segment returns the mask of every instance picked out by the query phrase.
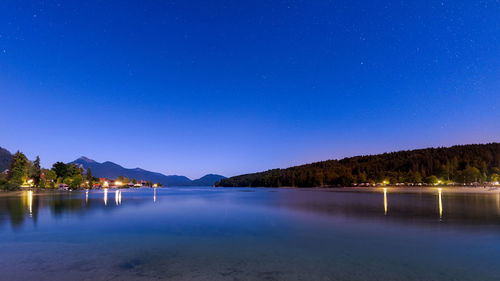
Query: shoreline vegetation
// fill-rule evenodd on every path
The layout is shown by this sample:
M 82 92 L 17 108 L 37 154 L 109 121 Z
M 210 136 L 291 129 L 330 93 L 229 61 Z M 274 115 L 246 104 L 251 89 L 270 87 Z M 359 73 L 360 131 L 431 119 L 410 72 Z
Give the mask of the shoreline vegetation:
M 440 188 L 447 191 L 487 190 L 492 191 L 499 189 L 500 159 L 500 143 L 491 143 L 487 144 L 461 145 L 445 148 L 431 148 L 346 158 L 339 160 L 330 160 L 283 169 L 274 169 L 259 173 L 242 175 L 221 180 L 214 185 L 218 187 L 270 187 L 335 188 L 334 190 L 375 191 L 381 188 L 400 190 L 417 191 Z M 68 190 L 110 188 L 151 187 L 162 187 L 160 183 L 134 179 L 121 176 L 113 179 L 93 177 L 90 167 L 86 169 L 74 163 L 55 162 L 50 169 L 41 168 L 39 156 L 32 162 L 22 153 L 18 151 L 11 157 L 9 167 L 0 174 L 0 190 L 10 191 L 36 188 L 41 190 L 50 189 Z
M 131 179 L 121 176 L 113 179 L 105 178 L 97 178 L 92 176 L 92 172 L 90 168 L 85 169 L 73 163 L 69 163 L 57 162 L 53 164 L 51 169 L 40 168 L 40 158 L 37 156 L 35 160 L 31 162 L 22 152 L 18 151 L 11 157 L 9 168 L 0 173 L 0 190 L 10 191 L 28 189 L 52 190 L 56 189 L 63 190 L 93 189 L 106 188 L 122 188 L 145 187 L 161 187 L 161 183 L 156 183 L 139 179 Z
M 474 188 L 499 185 L 500 164 L 500 143 L 459 145 L 450 147 L 430 148 L 345 158 L 340 160 L 330 160 L 282 169 L 274 169 L 263 172 L 242 175 L 223 179 L 214 185 L 221 187 L 321 187 L 325 188 L 340 187 L 349 187 L 368 188 L 390 186 L 395 186 L 403 188 L 442 187 L 469 187 Z

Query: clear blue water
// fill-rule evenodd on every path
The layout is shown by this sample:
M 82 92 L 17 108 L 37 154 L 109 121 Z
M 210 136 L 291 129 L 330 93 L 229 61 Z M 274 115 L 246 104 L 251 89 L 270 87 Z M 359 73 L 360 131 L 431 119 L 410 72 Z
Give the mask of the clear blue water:
M 312 189 L 182 188 L 162 188 L 155 191 L 151 189 L 108 191 L 106 201 L 104 191 L 40 193 L 21 192 L 0 194 L 0 280 L 468 280 L 500 280 L 500 194 L 442 194 L 440 211 L 438 193 L 432 194 L 419 193 L 409 194 L 387 193 L 384 207 L 384 193 L 359 193 Z

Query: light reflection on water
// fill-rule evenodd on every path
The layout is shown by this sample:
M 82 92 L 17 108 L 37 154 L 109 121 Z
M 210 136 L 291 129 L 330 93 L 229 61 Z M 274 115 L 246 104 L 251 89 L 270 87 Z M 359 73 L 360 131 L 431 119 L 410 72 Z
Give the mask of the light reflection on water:
M 27 192 L 27 199 L 29 211 L 30 218 L 32 215 L 32 205 L 33 197 L 33 193 L 31 190 Z
M 388 204 L 387 199 L 387 188 L 382 189 L 384 190 L 384 214 L 387 215 Z
M 116 190 L 115 193 L 115 204 L 117 205 L 121 205 L 121 190 Z
M 155 189 L 38 193 L 32 191 L 0 195 L 0 270 L 7 279 L 48 280 L 90 279 L 95 280 L 144 280 L 159 279 L 182 280 L 345 280 L 403 279 L 412 280 L 494 280 L 500 276 L 500 246 L 497 238 L 500 234 L 500 194 L 454 194 L 438 189 L 430 193 L 398 193 L 386 188 L 373 193 L 358 193 L 313 189 L 253 189 L 161 188 Z M 114 192 L 114 204 L 107 204 L 108 192 Z M 29 266 L 29 271 L 23 270 L 23 266 Z
M 477 213 L 480 206 L 475 203 L 471 205 L 471 201 L 484 200 L 491 198 L 495 198 L 496 211 L 500 212 L 500 193 L 493 194 L 455 194 L 449 195 L 449 199 L 453 201 L 462 200 L 466 200 L 468 203 L 461 206 L 456 206 L 456 202 L 454 207 L 459 209 L 457 214 L 451 214 L 451 217 L 455 217 L 460 214 L 466 217 L 470 215 L 480 215 L 478 219 L 482 220 L 491 217 L 487 213 L 494 208 L 486 208 L 486 212 L 482 212 L 484 217 Z M 425 216 L 429 217 L 432 209 L 432 205 L 421 205 L 425 201 L 432 197 L 432 194 L 425 194 L 430 198 L 415 198 L 416 194 L 394 193 L 389 192 L 387 188 L 383 188 L 383 214 L 387 216 L 389 207 L 389 197 L 394 196 L 396 200 L 406 196 L 412 197 L 419 200 L 407 201 L 408 205 L 420 203 L 420 206 L 416 206 L 415 212 L 425 212 Z M 33 213 L 33 191 L 22 191 L 22 196 L 18 197 L 27 208 L 30 217 Z M 441 220 L 443 217 L 443 193 L 441 188 L 436 189 L 438 205 L 436 214 Z M 59 196 L 64 197 L 71 193 L 56 193 L 51 194 L 49 193 L 43 193 L 37 194 L 36 198 L 50 199 L 50 197 Z M 341 202 L 333 201 L 330 207 L 335 208 L 340 208 L 347 212 L 354 207 L 350 204 L 338 204 Z M 115 206 L 122 205 L 122 189 L 114 189 Z M 104 206 L 108 206 L 108 196 L 109 190 L 106 188 L 101 191 L 92 191 L 90 194 L 94 194 L 103 193 L 103 198 Z M 303 203 L 311 203 L 306 200 L 298 201 L 293 197 L 288 207 L 296 208 L 300 208 Z M 369 212 L 374 206 L 362 207 L 362 203 L 356 211 L 373 215 L 377 215 L 373 212 Z M 409 210 L 398 204 L 401 210 L 393 214 L 395 216 L 405 216 L 413 214 L 406 214 Z M 152 188 L 153 203 L 157 203 L 157 188 Z M 324 206 L 316 203 L 305 208 L 313 208 L 317 207 L 319 212 Z M 89 190 L 85 190 L 85 205 L 89 205 L 89 194 Z M 468 214 L 464 214 L 466 209 L 471 209 L 472 213 Z M 146 203 L 136 199 L 137 203 Z M 362 202 L 352 202 L 359 205 Z M 14 198 L 8 197 L 9 200 L 15 200 Z M 250 190 L 243 190 L 247 192 L 253 192 Z M 147 190 L 142 190 L 142 192 L 147 192 Z M 364 193 L 365 196 L 370 193 Z M 73 200 L 79 200 L 77 197 Z M 91 201 L 95 201 L 92 197 Z M 95 203 L 91 204 L 95 207 Z M 330 204 L 323 204 L 326 206 Z
M 108 189 L 106 187 L 104 190 L 104 205 L 107 205 Z
M 441 220 L 442 218 L 443 213 L 442 200 L 442 189 L 440 188 L 438 189 L 439 205 L 439 216 Z

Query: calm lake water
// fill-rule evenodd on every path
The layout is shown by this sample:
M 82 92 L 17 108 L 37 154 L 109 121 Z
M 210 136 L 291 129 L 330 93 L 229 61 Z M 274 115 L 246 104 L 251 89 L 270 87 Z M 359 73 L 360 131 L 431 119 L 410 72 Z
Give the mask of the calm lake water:
M 17 192 L 0 194 L 0 280 L 304 280 L 500 280 L 500 194 L 490 194 L 436 194 L 358 193 L 313 189 L 183 188 L 163 188 L 134 190 L 48 193 Z

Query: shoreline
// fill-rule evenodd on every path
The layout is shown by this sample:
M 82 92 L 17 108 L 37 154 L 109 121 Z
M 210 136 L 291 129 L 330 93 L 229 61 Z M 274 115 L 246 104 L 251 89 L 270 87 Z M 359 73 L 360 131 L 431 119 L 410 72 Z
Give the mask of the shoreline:
M 343 192 L 378 193 L 383 192 L 385 188 L 387 192 L 396 193 L 434 193 L 439 191 L 440 189 L 442 193 L 489 193 L 489 194 L 500 193 L 500 186 L 469 187 L 453 186 L 455 187 L 443 187 L 439 186 L 431 187 L 410 187 L 386 186 L 384 187 L 380 186 L 375 187 L 214 187 L 217 188 L 253 188 L 266 189 L 270 188 L 277 189 L 286 189 L 309 190 L 315 190 L 335 192 Z
M 434 193 L 439 191 L 440 189 L 442 193 L 471 193 L 469 194 L 478 193 L 490 193 L 488 194 L 500 193 L 500 186 L 471 187 L 438 187 L 440 186 L 432 187 L 402 187 L 389 186 L 385 187 L 343 187 L 336 189 L 340 192 L 383 192 L 386 188 L 387 192 L 396 193 Z
M 329 191 L 329 192 L 378 193 L 384 192 L 384 188 L 387 192 L 394 193 L 435 193 L 441 191 L 442 193 L 483 194 L 493 194 L 500 193 L 500 186 L 469 187 L 407 187 L 388 186 L 384 187 L 379 186 L 377 187 L 214 187 L 217 188 L 249 188 L 266 189 L 270 188 L 277 189 L 289 189 L 308 190 Z M 32 191 L 35 193 L 61 193 L 74 192 L 70 190 L 68 190 L 33 188 L 22 188 L 15 190 L 4 190 L 0 191 L 0 194 L 11 194 L 19 192 Z M 101 191 L 105 189 L 100 188 L 98 189 L 90 189 L 90 191 Z M 86 189 L 79 189 L 73 191 L 86 191 Z M 107 188 L 112 190 L 124 188 Z M 213 187 L 207 187 L 208 188 L 215 188 Z

